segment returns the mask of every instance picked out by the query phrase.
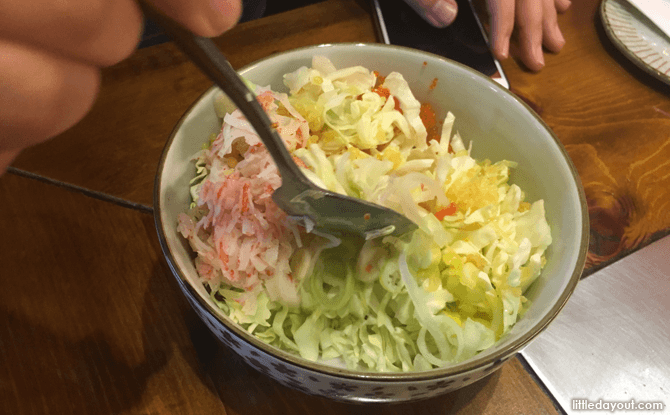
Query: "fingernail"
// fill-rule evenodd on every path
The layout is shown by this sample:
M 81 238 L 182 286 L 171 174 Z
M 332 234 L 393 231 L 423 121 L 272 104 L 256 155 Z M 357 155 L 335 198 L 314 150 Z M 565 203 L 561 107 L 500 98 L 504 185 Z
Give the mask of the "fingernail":
M 455 20 L 458 10 L 458 8 L 454 0 L 436 0 L 432 7 L 426 9 L 425 15 L 427 20 L 436 27 L 444 27 L 450 25 Z
M 500 40 L 499 49 L 499 54 L 501 59 L 507 59 L 509 56 L 509 38 L 504 38 Z
M 565 46 L 565 40 L 559 28 L 558 33 L 560 46 L 561 48 L 564 44 Z

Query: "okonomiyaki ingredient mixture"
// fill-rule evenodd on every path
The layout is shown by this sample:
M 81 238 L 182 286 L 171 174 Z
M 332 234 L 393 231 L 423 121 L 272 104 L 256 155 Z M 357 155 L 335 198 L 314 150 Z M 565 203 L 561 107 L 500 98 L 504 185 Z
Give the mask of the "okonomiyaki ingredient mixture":
M 420 229 L 401 239 L 389 236 L 366 241 L 318 234 L 302 228 L 273 203 L 271 195 L 282 183 L 270 154 L 239 110 L 221 114 L 222 128 L 195 157 L 195 177 L 191 182 L 192 206 L 178 217 L 178 228 L 195 252 L 195 269 L 213 301 L 235 322 L 264 342 L 314 361 L 332 362 L 354 370 L 388 372 L 428 370 L 461 362 L 488 348 L 505 335 L 530 306 L 523 294 L 544 269 L 546 251 L 552 240 L 542 200 L 527 202 L 523 190 L 509 181 L 513 161 L 475 160 L 454 127 L 455 117 L 450 113 L 440 120 L 430 104 L 417 101 L 401 73 L 393 72 L 383 75 L 361 66 L 337 69 L 327 57 L 315 56 L 311 67 L 303 67 L 283 77 L 288 94 L 249 84 L 297 163 L 312 181 L 324 188 L 392 208 L 415 222 Z

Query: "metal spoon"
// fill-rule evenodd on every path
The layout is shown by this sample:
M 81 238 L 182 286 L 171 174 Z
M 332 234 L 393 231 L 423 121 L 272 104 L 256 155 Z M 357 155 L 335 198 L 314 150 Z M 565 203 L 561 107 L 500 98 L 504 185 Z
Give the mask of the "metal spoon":
M 312 228 L 320 232 L 337 236 L 358 235 L 368 239 L 388 235 L 400 236 L 418 228 L 415 223 L 393 210 L 359 199 L 343 195 L 323 189 L 315 185 L 306 177 L 295 163 L 279 135 L 273 127 L 267 115 L 243 81 L 214 43 L 209 39 L 197 36 L 150 6 L 143 0 L 138 1 L 146 16 L 161 26 L 177 45 L 214 83 L 221 88 L 243 113 L 259 135 L 275 162 L 282 178 L 282 186 L 274 191 L 272 196 L 275 203 L 289 215 L 300 221 L 308 229 Z

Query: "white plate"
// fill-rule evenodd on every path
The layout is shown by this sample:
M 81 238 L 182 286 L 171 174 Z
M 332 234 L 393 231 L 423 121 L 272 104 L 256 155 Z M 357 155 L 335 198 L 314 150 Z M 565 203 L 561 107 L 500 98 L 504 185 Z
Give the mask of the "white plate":
M 603 0 L 600 11 L 602 21 L 608 36 L 619 50 L 638 66 L 663 82 L 670 85 L 670 40 L 664 33 L 636 8 L 625 0 Z

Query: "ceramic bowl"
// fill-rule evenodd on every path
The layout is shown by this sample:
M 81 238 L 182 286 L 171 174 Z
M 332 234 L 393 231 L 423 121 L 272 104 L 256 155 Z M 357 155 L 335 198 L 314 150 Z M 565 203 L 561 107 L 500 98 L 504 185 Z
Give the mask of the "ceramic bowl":
M 221 123 L 214 110 L 213 102 L 221 90 L 214 87 L 205 92 L 183 116 L 170 136 L 161 159 L 155 184 L 155 219 L 160 242 L 166 259 L 184 294 L 197 313 L 220 341 L 240 355 L 252 367 L 284 384 L 308 393 L 346 401 L 365 402 L 399 402 L 427 398 L 455 390 L 481 379 L 497 369 L 546 328 L 565 304 L 579 280 L 584 265 L 588 243 L 588 216 L 584 193 L 577 173 L 563 146 L 541 119 L 525 104 L 493 81 L 462 65 L 440 57 L 411 49 L 373 44 L 334 44 L 299 49 L 274 55 L 245 67 L 239 72 L 255 83 L 285 92 L 282 76 L 302 66 L 310 66 L 313 54 L 325 55 L 339 68 L 360 65 L 384 74 L 396 71 L 404 75 L 419 101 L 431 103 L 440 118 L 449 110 L 456 116 L 455 129 L 461 133 L 466 145 L 473 139 L 472 157 L 496 161 L 504 159 L 518 162 L 518 167 L 512 171 L 511 182 L 519 185 L 527 194 L 526 200 L 544 199 L 548 222 L 552 231 L 553 242 L 546 254 L 547 264 L 542 274 L 526 293 L 532 305 L 506 336 L 489 349 L 468 360 L 450 367 L 411 373 L 377 373 L 352 371 L 306 360 L 263 343 L 235 324 L 212 302 L 197 277 L 190 248 L 177 231 L 177 215 L 187 210 L 190 201 L 189 180 L 195 175 L 191 158 L 211 135 L 219 131 Z

